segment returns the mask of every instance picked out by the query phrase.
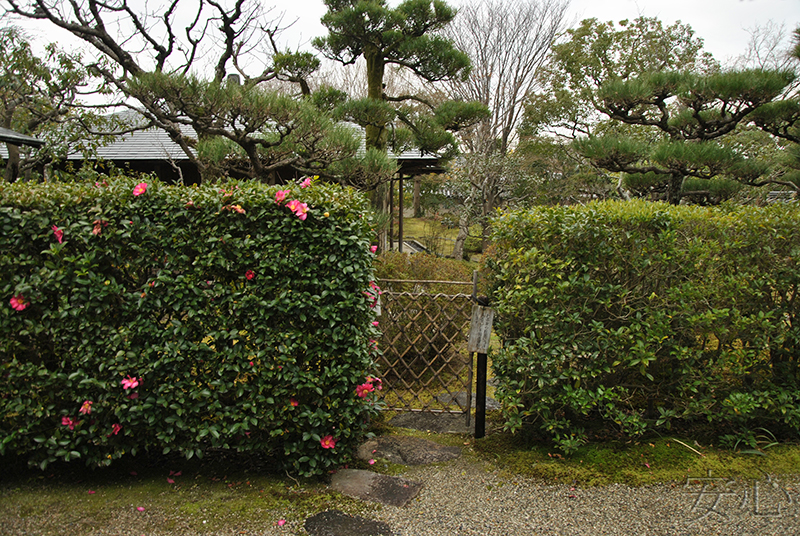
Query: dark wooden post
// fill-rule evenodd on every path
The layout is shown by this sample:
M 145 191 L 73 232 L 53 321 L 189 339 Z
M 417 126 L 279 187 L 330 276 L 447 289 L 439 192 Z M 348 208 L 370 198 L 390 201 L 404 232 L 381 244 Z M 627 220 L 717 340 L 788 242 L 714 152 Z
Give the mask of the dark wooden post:
M 394 222 L 393 223 L 394 207 L 393 199 L 394 193 L 394 178 L 391 178 L 389 185 L 389 238 L 388 242 L 389 246 L 389 250 L 393 250 L 393 244 Z
M 398 251 L 402 253 L 403 251 L 403 239 L 404 241 L 403 224 L 404 207 L 403 198 L 404 194 L 403 189 L 403 177 L 404 176 L 400 175 L 398 181 L 398 207 L 399 211 L 398 230 L 399 235 L 398 238 Z
M 481 306 L 475 303 L 473 307 L 469 333 L 468 350 L 471 360 L 473 353 L 477 353 L 476 374 L 476 397 L 475 438 L 481 438 L 485 436 L 487 365 L 487 355 L 490 342 L 494 311 L 490 308 Z M 473 272 L 473 301 L 477 303 L 477 285 L 478 271 Z

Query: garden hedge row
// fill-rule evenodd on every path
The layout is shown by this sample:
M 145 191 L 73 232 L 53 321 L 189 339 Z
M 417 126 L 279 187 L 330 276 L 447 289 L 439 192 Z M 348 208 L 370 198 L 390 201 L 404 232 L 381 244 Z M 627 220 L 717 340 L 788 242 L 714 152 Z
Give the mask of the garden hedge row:
M 506 214 L 494 221 L 495 249 L 486 262 L 492 270 L 493 299 L 497 310 L 496 327 L 504 347 L 493 356 L 494 372 L 500 383 L 496 393 L 503 402 L 507 428 L 517 429 L 526 424 L 538 426 L 567 452 L 585 442 L 589 426 L 611 427 L 631 437 L 675 425 L 704 423 L 717 430 L 727 444 L 755 444 L 759 427 L 773 434 L 797 438 L 800 428 L 800 298 L 797 293 L 800 282 L 800 211 L 796 204 L 762 208 L 739 206 L 705 208 L 635 201 L 597 203 L 581 206 L 540 208 Z
M 81 458 L 89 465 L 106 464 L 126 453 L 175 451 L 190 457 L 212 447 L 274 453 L 300 475 L 320 474 L 342 463 L 373 410 L 374 382 L 368 379 L 377 335 L 373 311 L 371 232 L 365 200 L 353 190 L 320 183 L 270 187 L 247 181 L 194 188 L 164 185 L 154 180 L 121 177 L 88 183 L 17 184 L 0 186 L 0 291 L 5 301 L 0 314 L 0 456 L 21 456 L 42 467 L 55 460 Z

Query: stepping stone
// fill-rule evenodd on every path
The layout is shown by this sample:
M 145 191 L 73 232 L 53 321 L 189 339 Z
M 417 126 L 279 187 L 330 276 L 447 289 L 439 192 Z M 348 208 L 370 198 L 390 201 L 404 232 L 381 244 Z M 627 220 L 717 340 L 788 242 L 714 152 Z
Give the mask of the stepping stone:
M 447 406 L 457 405 L 463 409 L 467 403 L 467 393 L 464 391 L 459 391 L 455 393 L 449 393 L 446 390 L 435 397 L 437 401 Z M 485 406 L 487 411 L 498 410 L 502 408 L 502 407 L 498 401 L 492 398 L 487 396 Z M 471 407 L 476 408 L 476 395 L 473 393 L 471 401 Z
M 465 434 L 474 432 L 474 419 L 471 419 L 470 427 L 466 427 L 466 416 L 462 414 L 439 413 L 423 412 L 406 412 L 398 415 L 391 419 L 389 423 L 391 426 L 438 433 L 454 433 Z
M 387 523 L 349 515 L 337 510 L 329 510 L 312 516 L 305 521 L 304 527 L 309 536 L 395 536 Z
M 363 500 L 401 507 L 405 505 L 421 491 L 423 483 L 397 477 L 384 475 L 364 470 L 345 469 L 339 471 L 332 476 L 331 487 L 335 490 L 346 495 Z
M 380 458 L 385 459 L 393 463 L 405 465 L 421 465 L 447 461 L 457 458 L 461 455 L 461 448 L 441 445 L 435 442 L 422 438 L 402 436 L 383 436 L 368 441 L 359 447 L 357 453 L 358 458 L 365 460 Z

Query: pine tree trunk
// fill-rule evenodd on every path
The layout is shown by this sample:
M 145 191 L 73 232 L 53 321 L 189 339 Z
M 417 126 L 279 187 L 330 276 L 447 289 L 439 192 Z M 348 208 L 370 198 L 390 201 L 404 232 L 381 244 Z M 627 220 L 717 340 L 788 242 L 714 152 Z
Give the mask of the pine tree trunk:
M 367 79 L 367 95 L 369 99 L 377 101 L 383 101 L 383 82 L 385 65 L 385 61 L 382 52 L 375 45 L 365 46 L 364 55 L 366 61 Z M 365 142 L 367 148 L 374 148 L 379 150 L 385 152 L 387 148 L 387 133 L 384 125 L 367 125 L 365 128 Z
M 667 197 L 666 201 L 670 204 L 677 205 L 680 203 L 682 195 L 682 187 L 684 179 L 684 176 L 679 174 L 672 174 L 670 177 L 667 187 Z

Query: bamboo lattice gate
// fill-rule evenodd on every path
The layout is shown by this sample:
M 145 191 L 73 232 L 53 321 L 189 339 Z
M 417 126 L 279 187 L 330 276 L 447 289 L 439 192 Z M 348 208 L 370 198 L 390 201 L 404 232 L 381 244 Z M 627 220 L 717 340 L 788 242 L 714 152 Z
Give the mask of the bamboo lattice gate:
M 380 285 L 385 287 L 381 299 L 380 323 L 382 336 L 379 342 L 382 354 L 378 359 L 378 372 L 383 379 L 383 401 L 387 410 L 441 412 L 464 414 L 469 425 L 472 400 L 473 366 L 472 357 L 467 351 L 467 340 L 474 297 L 475 282 L 428 281 L 418 280 L 382 280 Z M 473 294 L 451 292 L 472 285 Z

